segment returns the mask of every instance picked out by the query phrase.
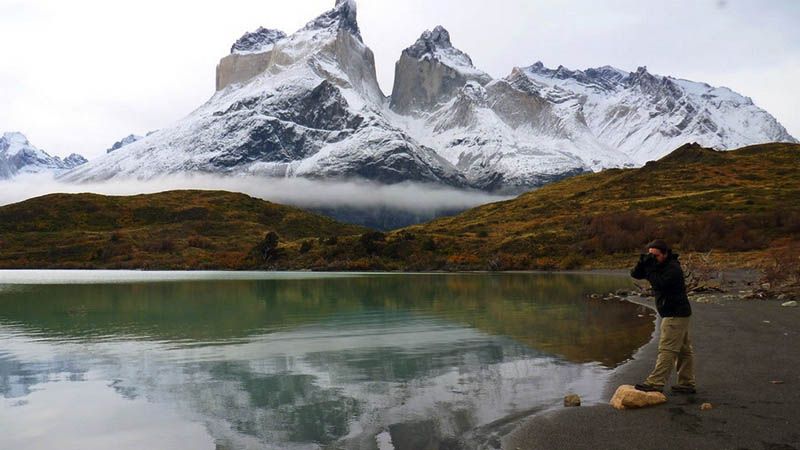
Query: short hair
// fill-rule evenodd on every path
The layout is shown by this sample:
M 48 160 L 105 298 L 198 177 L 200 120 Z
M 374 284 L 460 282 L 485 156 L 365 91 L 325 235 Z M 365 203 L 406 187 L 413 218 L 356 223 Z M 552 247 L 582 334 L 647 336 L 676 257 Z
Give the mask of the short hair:
M 671 252 L 671 250 L 664 240 L 660 239 L 656 239 L 647 244 L 647 249 L 654 248 L 660 250 L 662 254 L 667 254 Z

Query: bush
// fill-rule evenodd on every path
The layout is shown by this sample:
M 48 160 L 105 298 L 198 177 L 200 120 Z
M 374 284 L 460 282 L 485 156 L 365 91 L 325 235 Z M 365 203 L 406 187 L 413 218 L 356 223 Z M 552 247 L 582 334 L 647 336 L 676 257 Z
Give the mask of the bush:
M 299 251 L 302 254 L 304 254 L 311 250 L 313 246 L 313 241 L 309 240 L 304 240 L 301 244 Z
M 584 254 L 603 253 L 614 253 L 634 251 L 639 249 L 657 234 L 657 227 L 654 220 L 636 211 L 625 211 L 598 215 L 584 220 L 584 240 L 579 247 Z
M 262 261 L 267 262 L 278 257 L 279 255 L 278 247 L 279 241 L 279 236 L 273 230 L 265 234 L 265 238 L 256 246 L 255 250 L 258 256 Z
M 769 283 L 769 290 L 776 292 L 785 291 L 800 296 L 800 243 L 794 242 L 784 247 L 771 249 L 766 262 L 762 264 L 761 269 L 762 275 L 760 283 Z
M 204 249 L 210 249 L 214 247 L 212 242 L 210 239 L 200 236 L 195 235 L 188 238 L 187 243 L 189 247 Z
M 384 242 L 386 237 L 384 233 L 375 231 L 377 232 L 370 232 L 360 235 L 359 240 L 360 243 L 368 255 L 373 255 L 380 251 L 380 243 Z

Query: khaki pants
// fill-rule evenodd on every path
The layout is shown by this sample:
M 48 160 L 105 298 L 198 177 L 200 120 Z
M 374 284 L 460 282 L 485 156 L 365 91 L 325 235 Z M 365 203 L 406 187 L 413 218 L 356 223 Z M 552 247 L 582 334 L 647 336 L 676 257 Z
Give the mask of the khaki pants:
M 663 388 L 669 378 L 674 367 L 677 372 L 679 385 L 695 387 L 695 383 L 693 363 L 693 351 L 689 334 L 690 317 L 666 317 L 661 320 L 657 362 L 654 369 L 647 379 L 645 383 L 658 387 Z

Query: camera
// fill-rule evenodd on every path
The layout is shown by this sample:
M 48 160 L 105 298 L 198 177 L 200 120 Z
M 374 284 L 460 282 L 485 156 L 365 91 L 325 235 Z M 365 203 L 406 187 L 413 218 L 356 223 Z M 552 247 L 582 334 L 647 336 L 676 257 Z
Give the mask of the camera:
M 640 257 L 640 263 L 647 266 L 655 264 L 657 261 L 656 256 L 651 253 L 647 253 L 645 254 L 641 254 Z

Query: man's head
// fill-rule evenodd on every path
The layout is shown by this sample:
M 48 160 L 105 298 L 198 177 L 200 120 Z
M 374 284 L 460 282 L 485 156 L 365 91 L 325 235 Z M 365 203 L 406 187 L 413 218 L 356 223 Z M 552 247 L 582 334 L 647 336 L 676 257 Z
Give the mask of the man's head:
M 656 239 L 647 245 L 648 249 L 648 253 L 653 254 L 656 259 L 659 263 L 663 263 L 667 258 L 671 251 L 669 247 L 666 242 L 660 239 Z

